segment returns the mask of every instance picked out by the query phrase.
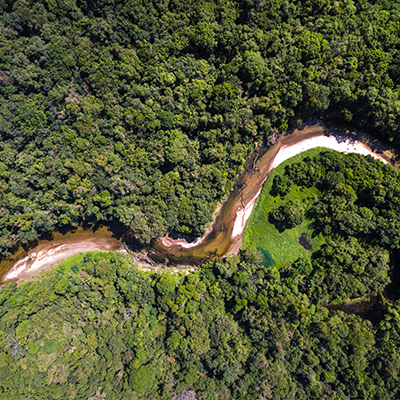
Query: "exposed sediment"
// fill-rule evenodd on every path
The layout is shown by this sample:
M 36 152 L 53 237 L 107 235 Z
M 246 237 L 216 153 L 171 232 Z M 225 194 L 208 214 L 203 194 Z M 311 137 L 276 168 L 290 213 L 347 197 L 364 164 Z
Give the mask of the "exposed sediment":
M 193 243 L 188 243 L 183 239 L 160 238 L 150 250 L 155 258 L 167 258 L 174 263 L 192 263 L 199 264 L 215 257 L 238 252 L 240 248 L 242 236 L 247 222 L 261 192 L 263 184 L 271 171 L 284 161 L 307 150 L 318 147 L 324 147 L 347 153 L 357 153 L 374 157 L 385 163 L 390 163 L 394 155 L 390 147 L 383 144 L 360 132 L 350 131 L 342 129 L 328 128 L 314 121 L 312 125 L 281 135 L 271 147 L 264 146 L 256 150 L 245 165 L 245 172 L 240 176 L 235 184 L 234 189 L 227 198 L 215 220 L 204 236 Z
M 393 163 L 394 153 L 391 148 L 363 133 L 326 127 L 315 122 L 301 129 L 274 136 L 274 144 L 259 146 L 245 163 L 244 171 L 238 178 L 231 192 L 216 211 L 216 217 L 204 236 L 190 243 L 183 239 L 173 239 L 168 236 L 159 239 L 146 249 L 146 257 L 154 260 L 162 265 L 170 264 L 177 265 L 197 265 L 223 255 L 236 253 L 240 250 L 242 236 L 247 222 L 259 196 L 270 171 L 286 160 L 309 149 L 320 147 L 324 147 L 348 153 L 352 152 L 375 157 L 386 163 Z M 3 282 L 24 278 L 28 278 L 41 269 L 61 261 L 77 253 L 95 250 L 125 251 L 119 238 L 115 237 L 109 229 L 103 227 L 95 232 L 79 228 L 66 234 L 53 233 L 53 240 L 40 240 L 38 246 L 26 253 L 21 247 L 17 253 L 2 263 L 2 268 L 9 271 L 3 276 Z

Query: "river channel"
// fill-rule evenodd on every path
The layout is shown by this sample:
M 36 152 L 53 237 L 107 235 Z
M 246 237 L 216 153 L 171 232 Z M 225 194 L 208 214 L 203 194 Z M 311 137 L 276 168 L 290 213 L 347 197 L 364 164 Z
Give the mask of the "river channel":
M 171 240 L 168 236 L 157 240 L 148 250 L 150 256 L 157 260 L 167 259 L 174 264 L 200 264 L 214 258 L 233 253 L 237 253 L 240 248 L 242 236 L 247 221 L 270 171 L 287 159 L 312 148 L 324 147 L 348 153 L 353 152 L 375 157 L 386 163 L 394 163 L 394 154 L 392 148 L 381 143 L 370 136 L 362 133 L 343 129 L 328 128 L 318 123 L 306 127 L 302 129 L 284 133 L 270 146 L 264 145 L 256 149 L 245 164 L 245 171 L 236 181 L 233 189 L 223 204 L 215 220 L 205 236 L 193 243 L 188 243 L 184 240 Z
M 394 166 L 394 152 L 391 146 L 387 146 L 365 134 L 344 129 L 326 128 L 321 122 L 314 123 L 301 129 L 275 136 L 271 142 L 257 147 L 245 164 L 244 171 L 238 178 L 231 192 L 220 207 L 217 216 L 204 237 L 190 243 L 182 239 L 173 240 L 167 236 L 156 240 L 145 250 L 150 258 L 157 262 L 179 265 L 197 265 L 221 256 L 238 252 L 240 248 L 242 236 L 247 221 L 270 171 L 285 160 L 311 148 L 325 147 L 348 153 L 353 152 L 370 155 Z M 48 238 L 37 242 L 37 246 L 27 252 L 21 248 L 12 256 L 0 262 L 0 279 L 5 282 L 29 278 L 37 271 L 80 252 L 95 250 L 123 251 L 121 237 L 105 227 L 95 230 L 79 228 L 65 234 L 55 231 Z

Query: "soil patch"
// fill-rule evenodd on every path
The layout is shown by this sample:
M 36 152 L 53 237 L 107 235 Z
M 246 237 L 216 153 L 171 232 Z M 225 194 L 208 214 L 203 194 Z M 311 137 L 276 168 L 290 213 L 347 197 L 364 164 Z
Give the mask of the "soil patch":
M 312 252 L 313 248 L 311 243 L 310 240 L 309 235 L 306 233 L 302 233 L 299 239 L 299 244 L 305 249 L 311 252 Z

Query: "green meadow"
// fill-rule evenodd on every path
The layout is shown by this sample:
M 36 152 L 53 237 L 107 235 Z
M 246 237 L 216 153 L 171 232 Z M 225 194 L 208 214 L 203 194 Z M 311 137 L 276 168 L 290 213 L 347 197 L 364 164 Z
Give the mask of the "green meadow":
M 79 266 L 83 265 L 85 262 L 84 260 L 86 255 L 89 253 L 94 256 L 98 256 L 109 253 L 108 251 L 104 250 L 94 250 L 96 251 L 82 252 L 78 253 L 62 261 L 53 264 L 41 270 L 32 277 L 31 276 L 30 281 L 40 281 L 46 277 L 50 277 L 54 275 L 54 273 L 60 275 L 66 271 L 72 270 L 70 271 L 76 272 Z
M 312 252 L 304 248 L 299 242 L 300 236 L 304 233 L 307 235 L 314 251 L 318 250 L 325 241 L 324 237 L 320 233 L 316 235 L 312 227 L 314 219 L 305 218 L 302 223 L 294 227 L 280 232 L 273 223 L 269 222 L 269 216 L 270 212 L 288 201 L 300 202 L 307 210 L 318 197 L 320 193 L 316 187 L 306 188 L 292 185 L 289 193 L 282 197 L 278 195 L 274 196 L 270 193 L 274 177 L 278 175 L 282 175 L 286 166 L 301 161 L 308 156 L 312 157 L 327 149 L 322 147 L 309 150 L 302 153 L 285 161 L 272 171 L 264 185 L 262 192 L 250 217 L 243 236 L 242 248 L 258 249 L 262 256 L 262 263 L 266 266 L 276 265 L 278 268 L 291 263 L 302 257 L 311 258 Z

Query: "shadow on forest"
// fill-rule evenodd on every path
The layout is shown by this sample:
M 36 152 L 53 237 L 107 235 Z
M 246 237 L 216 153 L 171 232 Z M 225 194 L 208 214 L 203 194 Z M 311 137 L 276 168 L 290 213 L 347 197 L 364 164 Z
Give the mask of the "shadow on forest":
M 287 229 L 293 228 L 287 222 L 283 221 L 276 220 L 273 216 L 272 213 L 269 213 L 268 217 L 268 221 L 269 223 L 274 225 L 275 227 L 279 232 L 280 233 L 282 233 Z
M 304 249 L 309 251 L 312 252 L 313 250 L 312 244 L 311 244 L 309 235 L 306 233 L 302 233 L 299 239 L 299 243 Z

